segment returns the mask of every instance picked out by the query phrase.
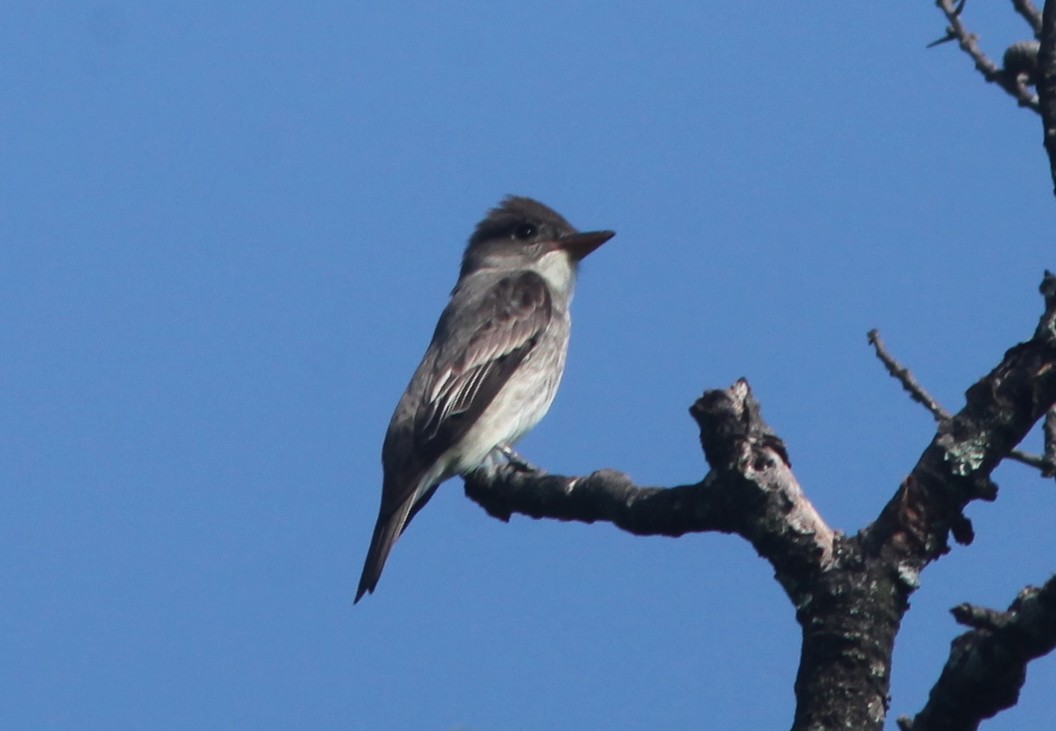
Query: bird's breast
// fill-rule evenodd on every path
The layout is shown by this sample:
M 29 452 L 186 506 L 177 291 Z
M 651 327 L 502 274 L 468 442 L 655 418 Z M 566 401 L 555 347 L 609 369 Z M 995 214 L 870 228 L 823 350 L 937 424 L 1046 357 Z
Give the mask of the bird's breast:
M 479 466 L 490 451 L 499 445 L 512 445 L 534 427 L 548 411 L 554 399 L 564 371 L 570 328 L 570 321 L 566 311 L 556 314 L 535 345 L 461 442 L 465 451 L 458 455 L 456 472 L 463 473 Z

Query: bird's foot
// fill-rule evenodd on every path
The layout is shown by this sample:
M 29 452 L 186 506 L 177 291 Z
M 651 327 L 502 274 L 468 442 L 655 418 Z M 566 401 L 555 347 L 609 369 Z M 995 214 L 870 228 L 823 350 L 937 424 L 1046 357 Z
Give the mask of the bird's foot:
M 498 445 L 495 449 L 504 456 L 508 464 L 518 470 L 524 472 L 529 472 L 542 473 L 542 469 L 528 461 L 507 445 Z

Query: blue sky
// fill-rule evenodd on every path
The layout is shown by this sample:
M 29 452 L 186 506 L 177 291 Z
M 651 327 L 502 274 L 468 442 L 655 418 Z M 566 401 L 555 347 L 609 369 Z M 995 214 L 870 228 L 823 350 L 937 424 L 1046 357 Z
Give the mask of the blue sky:
M 444 486 L 396 547 L 376 594 L 351 606 L 380 495 L 380 443 L 392 409 L 425 346 L 455 278 L 463 243 L 482 214 L 508 192 L 538 197 L 582 228 L 614 228 L 619 235 L 585 263 L 577 292 L 568 371 L 551 413 L 520 446 L 530 460 L 566 475 L 617 467 L 645 485 L 694 482 L 707 471 L 687 409 L 702 390 L 749 378 L 808 493 L 830 524 L 852 533 L 874 517 L 927 444 L 934 426 L 883 372 L 865 343 L 872 326 L 948 408 L 1036 323 L 1042 269 L 1053 268 L 1053 202 L 1037 119 L 985 85 L 954 46 L 924 50 L 944 29 L 932 3 L 790 5 L 641 3 L 160 3 L 73 2 L 0 4 L 0 556 L 0 706 L 9 729 L 501 729 L 784 728 L 790 725 L 799 628 L 767 565 L 733 536 L 637 539 L 607 526 L 490 520 L 453 481 Z M 1024 467 L 999 469 L 1000 500 L 970 508 L 979 538 L 928 569 L 904 623 L 894 669 L 892 717 L 920 709 L 958 630 L 946 609 L 965 600 L 1004 608 L 1024 584 L 1042 582 L 1054 571 L 1056 490 Z M 1021 705 L 986 728 L 1035 728 L 1051 722 L 1056 665 L 1049 657 L 1033 665 Z M 992 55 L 1028 34 L 1009 7 L 970 3 L 965 17 Z

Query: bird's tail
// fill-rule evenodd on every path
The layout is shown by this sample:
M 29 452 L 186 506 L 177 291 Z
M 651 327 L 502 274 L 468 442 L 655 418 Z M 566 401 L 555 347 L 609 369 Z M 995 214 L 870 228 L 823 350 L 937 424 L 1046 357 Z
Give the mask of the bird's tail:
M 354 603 L 358 603 L 363 596 L 374 591 L 391 550 L 406 525 L 414 500 L 413 495 L 391 513 L 382 512 L 378 518 L 364 565 Z
M 434 495 L 439 485 L 432 472 L 427 471 L 414 473 L 410 477 L 402 476 L 398 481 L 387 474 L 383 489 L 382 504 L 365 561 L 354 603 L 358 602 L 366 593 L 373 593 L 389 555 L 395 543 L 414 517 Z M 398 490 L 399 485 L 411 485 L 414 489 Z M 397 502 L 394 508 L 388 503 Z

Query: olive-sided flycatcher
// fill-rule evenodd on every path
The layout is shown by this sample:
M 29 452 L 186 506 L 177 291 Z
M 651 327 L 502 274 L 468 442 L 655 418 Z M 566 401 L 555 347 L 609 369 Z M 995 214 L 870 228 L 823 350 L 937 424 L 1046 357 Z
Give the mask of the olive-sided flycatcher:
M 559 214 L 538 202 L 524 197 L 507 197 L 478 224 L 465 249 L 458 281 L 435 329 L 431 343 L 394 412 L 383 444 L 382 457 L 384 475 L 380 510 L 355 600 L 374 590 L 391 549 L 411 519 L 432 496 L 440 483 L 457 474 L 467 474 L 480 466 L 494 449 L 506 451 L 542 419 L 552 402 L 564 370 L 570 329 L 570 306 L 578 262 L 613 236 L 613 231 L 578 232 Z

